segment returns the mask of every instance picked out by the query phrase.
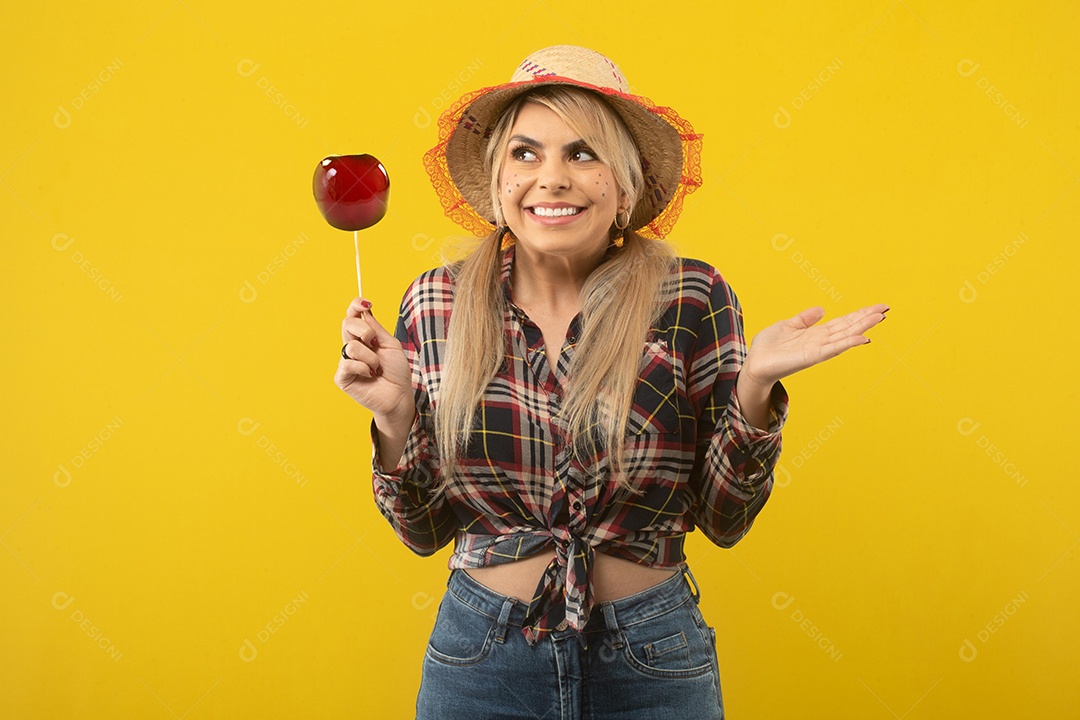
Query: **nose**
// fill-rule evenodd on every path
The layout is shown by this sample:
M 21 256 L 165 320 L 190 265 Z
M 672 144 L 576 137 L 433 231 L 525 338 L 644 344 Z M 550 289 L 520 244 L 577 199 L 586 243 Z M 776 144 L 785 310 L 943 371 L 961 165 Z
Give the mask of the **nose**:
M 563 159 L 556 157 L 549 157 L 544 162 L 540 170 L 538 181 L 539 186 L 544 189 L 550 190 L 561 189 L 566 190 L 570 185 L 569 173 L 566 163 Z

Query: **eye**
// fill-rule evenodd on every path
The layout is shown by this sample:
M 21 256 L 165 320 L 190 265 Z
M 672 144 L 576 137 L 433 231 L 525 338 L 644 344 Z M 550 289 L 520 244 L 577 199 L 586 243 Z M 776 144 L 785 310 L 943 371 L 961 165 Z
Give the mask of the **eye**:
M 580 148 L 571 152 L 570 157 L 572 159 L 581 162 L 586 162 L 595 161 L 598 159 L 594 153 L 588 148 Z
M 525 162 L 535 160 L 536 156 L 535 152 L 529 147 L 524 145 L 519 145 L 512 148 L 510 152 L 511 157 L 516 160 Z

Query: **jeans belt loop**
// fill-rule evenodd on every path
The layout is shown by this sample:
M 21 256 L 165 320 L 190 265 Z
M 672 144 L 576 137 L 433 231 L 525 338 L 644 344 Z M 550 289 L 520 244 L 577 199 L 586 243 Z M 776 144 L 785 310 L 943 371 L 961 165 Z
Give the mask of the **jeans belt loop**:
M 613 605 L 609 602 L 605 602 L 600 605 L 602 609 L 607 627 L 612 635 L 615 649 L 619 649 L 623 647 L 622 633 L 619 627 L 615 614 Z
M 496 636 L 496 641 L 504 644 L 506 636 L 509 617 L 515 601 L 512 597 L 507 597 L 504 601 L 502 605 L 499 617 L 497 621 Z
M 683 576 L 687 579 L 688 585 L 692 586 L 692 592 L 695 603 L 700 603 L 700 589 L 688 565 L 683 565 Z

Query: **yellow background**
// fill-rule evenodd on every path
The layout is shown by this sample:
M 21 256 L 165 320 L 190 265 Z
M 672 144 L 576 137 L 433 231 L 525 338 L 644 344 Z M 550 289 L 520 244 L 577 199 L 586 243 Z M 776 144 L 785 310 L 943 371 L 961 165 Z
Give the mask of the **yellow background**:
M 670 238 L 682 252 L 720 267 L 744 304 L 747 336 L 815 304 L 832 317 L 878 301 L 891 304 L 889 319 L 868 333 L 872 343 L 786 379 L 792 406 L 775 493 L 747 539 L 728 551 L 692 533 L 687 556 L 701 584 L 703 613 L 717 627 L 725 704 L 733 719 L 828 718 L 1078 717 L 1080 509 L 1073 466 L 1076 231 L 1080 204 L 1075 2 L 943 4 L 911 0 L 819 4 L 568 2 L 220 4 L 201 0 L 159 0 L 146 3 L 24 3 L 4 8 L 0 52 L 5 118 L 0 147 L 0 215 L 4 240 L 1 371 L 5 407 L 0 510 L 0 716 L 15 718 L 411 717 L 425 644 L 446 579 L 449 548 L 426 560 L 402 547 L 370 498 L 368 414 L 333 385 L 344 310 L 355 294 L 352 237 L 325 224 L 311 199 L 311 173 L 325 155 L 369 152 L 382 159 L 392 178 L 391 213 L 361 238 L 365 289 L 379 318 L 392 325 L 402 291 L 460 231 L 444 218 L 421 166 L 439 109 L 466 90 L 504 81 L 529 51 L 558 42 L 592 46 L 616 60 L 637 92 L 674 107 L 704 134 L 704 179 Z

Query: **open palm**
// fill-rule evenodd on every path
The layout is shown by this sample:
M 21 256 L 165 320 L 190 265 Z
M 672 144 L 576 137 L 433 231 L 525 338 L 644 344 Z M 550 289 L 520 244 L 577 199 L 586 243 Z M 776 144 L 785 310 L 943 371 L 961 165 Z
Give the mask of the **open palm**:
M 744 371 L 767 386 L 782 378 L 838 355 L 851 348 L 869 342 L 862 334 L 883 320 L 889 306 L 880 303 L 862 308 L 817 325 L 826 312 L 821 306 L 811 307 L 788 319 L 783 320 L 765 328 L 754 336 L 744 364 Z

